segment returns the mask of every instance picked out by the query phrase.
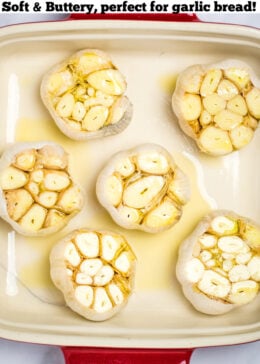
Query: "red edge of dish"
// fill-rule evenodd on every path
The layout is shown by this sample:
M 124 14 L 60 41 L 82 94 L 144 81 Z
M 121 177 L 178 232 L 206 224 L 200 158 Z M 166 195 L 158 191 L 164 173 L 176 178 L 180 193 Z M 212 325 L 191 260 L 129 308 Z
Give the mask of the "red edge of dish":
M 170 364 L 189 364 L 191 355 L 193 351 L 192 349 L 151 349 L 119 348 L 85 347 L 61 347 L 65 360 L 65 364 Z
M 102 19 L 111 20 L 123 20 L 158 21 L 166 21 L 171 22 L 169 21 L 180 22 L 198 22 L 200 21 L 196 15 L 192 13 L 188 14 L 188 13 L 173 14 L 163 13 L 116 13 L 98 14 L 100 13 L 94 14 L 86 14 L 79 13 L 75 14 L 71 14 L 67 20 L 98 20 Z

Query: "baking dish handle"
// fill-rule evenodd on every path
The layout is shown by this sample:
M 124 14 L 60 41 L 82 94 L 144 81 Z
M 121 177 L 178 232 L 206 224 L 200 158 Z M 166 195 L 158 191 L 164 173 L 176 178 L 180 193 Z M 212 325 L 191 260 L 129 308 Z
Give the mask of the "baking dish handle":
M 191 355 L 193 350 L 191 349 L 137 349 L 133 348 L 129 349 L 123 348 L 77 347 L 62 347 L 62 349 L 66 364 L 149 364 L 189 364 Z
M 181 13 L 177 14 L 163 13 L 165 14 L 159 13 L 119 13 L 93 14 L 89 14 L 75 13 L 69 15 L 68 20 L 97 20 L 101 19 L 108 20 L 127 20 L 156 21 L 179 22 L 198 22 L 200 21 L 196 15 L 192 13 Z

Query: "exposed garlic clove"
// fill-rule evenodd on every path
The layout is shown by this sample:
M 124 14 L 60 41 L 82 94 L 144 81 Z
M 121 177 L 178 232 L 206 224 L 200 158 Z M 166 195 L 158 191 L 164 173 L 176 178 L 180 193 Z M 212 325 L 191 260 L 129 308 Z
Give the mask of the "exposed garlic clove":
M 101 255 L 104 260 L 109 262 L 113 260 L 122 243 L 122 240 L 118 237 L 113 236 L 115 235 L 103 234 L 101 238 L 101 243 L 102 251 Z
M 251 223 L 249 222 L 245 222 L 241 227 L 241 235 L 244 240 L 246 240 L 247 244 L 255 251 L 259 253 L 260 253 L 260 228 L 255 226 Z
M 18 189 L 14 190 L 8 191 L 4 194 L 7 202 L 7 210 L 10 217 L 12 220 L 17 221 L 26 213 L 33 203 L 33 199 L 29 192 L 28 192 L 24 189 Z
M 231 81 L 240 89 L 241 89 L 245 88 L 250 81 L 250 77 L 248 71 L 244 69 L 235 67 L 230 67 L 224 71 L 225 76 Z
M 110 284 L 108 287 L 108 289 L 110 296 L 112 300 L 115 305 L 119 305 L 123 303 L 124 297 L 124 296 L 122 292 L 119 287 L 115 284 Z
M 92 131 L 96 131 L 103 127 L 105 124 L 109 114 L 109 111 L 107 107 L 103 106 L 92 106 L 87 112 L 82 122 L 82 126 L 83 130 Z
M 69 70 L 65 70 L 65 71 L 55 73 L 50 76 L 47 87 L 49 92 L 54 95 L 59 96 L 66 92 L 71 88 L 74 86 L 74 82 L 72 74 Z
M 255 282 L 251 280 L 246 280 L 248 281 L 243 281 L 235 283 L 232 286 L 231 291 L 229 295 L 229 300 L 230 302 L 238 305 L 242 305 L 246 304 L 250 302 L 255 298 L 259 291 L 259 285 Z
M 83 103 L 81 102 L 76 102 L 73 108 L 72 114 L 72 118 L 77 121 L 82 121 L 86 113 L 86 109 Z
M 41 193 L 40 193 L 38 197 L 38 203 L 45 207 L 49 208 L 54 206 L 58 198 L 58 193 L 51 191 L 45 191 Z
M 77 301 L 85 307 L 87 308 L 91 306 L 93 301 L 94 291 L 93 293 L 93 288 L 89 286 L 77 286 L 75 290 L 75 297 Z
M 40 189 L 39 184 L 38 184 L 34 182 L 29 182 L 24 188 L 28 190 L 32 196 L 36 199 L 40 192 Z
M 249 127 L 243 125 L 239 125 L 230 132 L 230 138 L 234 147 L 237 149 L 240 149 L 249 144 L 249 143 L 253 138 L 254 134 L 253 130 Z
M 135 170 L 135 166 L 132 162 L 130 158 L 125 158 L 123 159 L 118 161 L 115 167 L 115 171 L 119 173 L 120 175 L 124 177 L 128 177 L 132 175 L 133 174 Z
M 60 171 L 46 171 L 45 174 L 43 181 L 44 186 L 47 190 L 54 191 L 61 191 L 68 187 L 70 183 L 70 179 L 68 174 L 66 172 Z
M 225 298 L 228 294 L 230 292 L 231 286 L 230 282 L 219 274 L 211 270 L 206 270 L 203 274 L 202 278 L 198 283 L 198 287 L 204 294 L 218 298 Z
M 92 87 L 88 88 L 88 94 L 92 88 L 95 92 L 96 98 L 99 100 L 100 104 L 101 104 L 108 107 L 112 105 L 115 101 L 121 99 L 121 97 L 117 97 L 115 96 L 109 95 L 105 93 L 100 90 L 96 90 L 96 91 Z
M 99 252 L 99 239 L 96 233 L 90 232 L 82 232 L 78 234 L 77 233 L 75 240 L 77 246 L 82 254 L 86 257 L 90 258 L 94 258 L 98 256 Z
M 241 95 L 238 95 L 228 101 L 227 105 L 227 109 L 232 112 L 240 115 L 245 116 L 248 112 L 247 106 L 245 100 Z
M 260 282 L 260 256 L 258 255 L 256 256 L 254 256 L 249 262 L 247 266 L 250 274 L 251 278 L 258 282 Z
M 248 115 L 244 118 L 243 123 L 244 125 L 254 130 L 258 127 L 258 121 L 250 115 Z
M 216 93 L 212 93 L 214 94 L 209 95 L 204 98 L 203 99 L 203 105 L 206 111 L 211 115 L 215 115 L 225 109 L 226 105 L 226 101 Z
M 231 282 L 235 282 L 244 281 L 250 279 L 250 272 L 246 265 L 240 264 L 239 265 L 235 265 L 229 272 L 229 279 Z
M 45 145 L 37 151 L 38 157 L 39 159 L 38 164 L 40 164 L 43 168 L 50 169 L 60 170 L 65 169 L 68 167 L 68 155 L 62 148 L 57 145 Z M 34 180 L 36 182 L 41 182 L 43 179 L 43 174 L 42 170 L 39 170 L 39 173 L 42 173 L 42 177 L 38 177 L 36 176 Z
M 97 258 L 92 259 L 84 260 L 80 266 L 80 271 L 89 276 L 92 277 L 96 276 L 97 273 L 100 272 L 100 271 L 103 266 L 103 264 L 101 260 Z M 85 255 L 86 257 L 86 254 Z
M 138 209 L 122 205 L 118 206 L 118 213 L 121 218 L 129 224 L 131 225 L 134 224 L 139 224 L 143 216 L 142 212 Z
M 57 207 L 61 208 L 63 212 L 67 213 L 68 214 L 74 213 L 80 210 L 83 204 L 83 199 L 80 188 L 76 185 L 72 185 L 60 194 L 59 198 L 57 202 Z
M 252 256 L 252 252 L 248 251 L 250 252 L 244 253 L 240 253 L 237 255 L 236 255 L 235 259 L 237 264 L 244 264 L 248 263 Z
M 99 287 L 95 289 L 95 302 L 93 307 L 94 309 L 97 313 L 101 313 L 106 312 L 112 309 L 113 306 L 109 297 L 105 289 L 100 287 Z
M 124 191 L 123 196 L 123 203 L 129 207 L 138 208 L 143 208 L 150 203 L 157 194 L 161 191 L 165 184 L 165 179 L 161 176 L 147 176 L 149 177 L 144 177 L 137 181 L 127 186 Z
M 28 174 L 14 167 L 10 166 L 1 171 L 0 178 L 0 185 L 3 190 L 11 190 L 23 187 L 27 183 L 28 179 Z
M 209 125 L 213 120 L 213 115 L 208 112 L 207 110 L 203 110 L 201 113 L 199 120 L 200 124 L 203 126 Z
M 193 283 L 197 283 L 202 277 L 203 274 L 205 270 L 205 268 L 201 261 L 200 260 L 196 258 L 192 258 L 185 266 L 185 273 L 189 282 Z
M 223 267 L 224 271 L 229 272 L 233 267 L 234 266 L 232 260 L 227 259 L 223 261 Z
M 236 236 L 224 236 L 218 239 L 218 246 L 223 252 L 230 253 L 239 253 L 243 247 L 244 246 L 244 242 L 243 241 L 240 237 Z
M 212 253 L 206 250 L 203 250 L 200 254 L 200 256 L 199 256 L 202 262 L 205 263 L 211 259 L 212 257 Z
M 82 74 L 86 75 L 100 69 L 106 68 L 110 68 L 112 65 L 110 59 L 106 57 L 104 53 L 88 50 L 87 51 L 83 51 L 78 60 L 77 68 Z
M 230 153 L 233 149 L 231 141 L 228 132 L 219 128 L 217 128 L 213 126 L 208 126 L 202 131 L 198 140 L 198 144 L 202 150 L 213 156 L 219 156 L 224 155 Z
M 46 219 L 44 223 L 44 227 L 46 228 L 58 226 L 62 226 L 66 220 L 66 215 L 62 212 L 55 209 L 50 209 L 47 214 Z
M 117 113 L 117 106 L 121 105 L 119 101 L 120 100 L 126 98 L 124 97 L 120 98 L 115 101 L 115 97 L 110 95 L 107 95 L 101 92 L 102 91 L 97 91 L 95 96 L 91 96 L 85 99 L 84 103 L 84 107 L 88 110 L 90 108 L 94 106 L 102 106 L 107 108 L 110 110 L 110 114 L 114 112 L 112 112 L 113 108 L 115 113 L 116 111 Z M 106 121 L 106 125 L 110 123 L 110 120 L 112 124 L 112 115 L 110 115 Z M 118 112 L 121 113 L 121 117 L 122 117 L 121 108 L 120 106 Z M 91 88 L 87 90 L 93 90 L 95 89 Z M 118 121 L 122 118 L 120 118 L 116 121 Z
M 35 164 L 36 160 L 36 151 L 33 149 L 29 149 L 31 150 L 26 150 L 19 153 L 15 156 L 15 160 L 12 165 L 24 171 L 28 171 L 32 170 Z
M 185 92 L 193 94 L 199 94 L 203 78 L 201 74 L 197 73 L 193 73 L 187 77 L 183 80 L 183 87 L 185 91 Z
M 91 73 L 87 78 L 88 83 L 93 87 L 98 90 L 100 90 L 105 93 L 109 95 L 121 95 L 125 92 L 126 88 L 126 84 L 125 80 L 123 76 L 118 70 L 112 69 L 105 69 L 107 70 L 102 70 Z
M 116 124 L 121 120 L 123 119 L 126 112 L 129 107 L 130 103 L 127 97 L 126 96 L 118 97 L 115 102 L 110 96 L 106 96 L 106 99 L 102 102 L 107 106 L 111 106 L 108 118 L 107 117 L 106 125 L 110 124 L 112 125 Z M 112 101 L 107 101 L 107 100 L 111 100 Z
M 201 100 L 200 96 L 186 93 L 182 98 L 180 106 L 184 119 L 188 121 L 191 121 L 196 119 L 199 118 L 202 110 Z
M 121 273 L 127 276 L 131 273 L 130 271 L 132 266 L 132 262 L 133 262 L 135 258 L 133 254 L 129 251 L 124 251 L 116 259 L 114 264 L 116 269 Z
M 201 236 L 200 236 L 198 240 L 202 247 L 207 249 L 208 248 L 213 248 L 217 243 L 217 237 L 213 235 L 205 233 Z
M 65 118 L 67 118 L 71 116 L 75 105 L 75 100 L 72 94 L 70 93 L 66 93 L 68 94 L 63 95 L 58 103 L 56 107 L 56 111 L 60 117 Z
M 232 260 L 230 261 L 235 260 L 236 256 L 236 254 L 227 253 L 223 252 L 221 252 L 221 257 L 222 255 L 223 259 Z M 239 254 L 242 254 L 242 248 L 241 250 Z
M 112 279 L 114 275 L 114 271 L 109 265 L 105 265 L 100 268 L 100 269 L 96 274 L 94 278 L 94 285 L 99 286 L 103 286 L 109 283 Z
M 204 263 L 206 267 L 210 269 L 210 268 L 214 268 L 216 265 L 216 261 L 214 259 L 210 259 L 205 262 Z
M 136 160 L 138 168 L 142 171 L 145 172 L 152 174 L 159 175 L 167 173 L 169 170 L 170 166 L 166 157 L 163 155 L 159 153 L 153 151 L 151 152 L 143 153 L 137 156 Z
M 122 181 L 116 175 L 112 175 L 107 179 L 105 187 L 105 192 L 107 199 L 111 205 L 116 206 L 120 203 L 122 197 L 123 189 Z
M 220 215 L 215 217 L 214 217 L 211 222 L 210 226 L 213 232 L 220 236 L 223 235 L 232 235 L 237 233 L 238 231 L 238 225 L 237 221 L 232 218 L 226 216 L 222 216 Z
M 77 272 L 76 279 L 76 283 L 80 285 L 91 285 L 93 282 L 93 278 L 88 275 L 84 273 L 79 272 L 78 274 Z
M 212 95 L 216 90 L 222 77 L 222 73 L 221 70 L 217 69 L 210 69 L 206 74 L 203 80 L 200 90 L 200 94 L 205 97 L 205 96 Z
M 260 119 L 260 89 L 253 87 L 246 95 L 246 101 L 249 111 L 252 115 L 254 117 L 257 119 Z
M 186 175 L 178 168 L 174 171 L 174 176 L 170 183 L 169 184 L 168 191 L 167 191 L 169 195 L 173 200 L 177 200 L 183 205 L 185 205 L 190 199 L 190 186 L 189 181 Z
M 230 81 L 226 79 L 223 79 L 219 84 L 217 91 L 218 95 L 225 100 L 230 100 L 236 96 L 239 92 L 235 84 Z
M 227 110 L 223 110 L 214 116 L 214 121 L 217 125 L 217 126 L 223 130 L 225 130 L 229 131 L 233 129 L 239 125 L 243 122 L 243 118 L 242 115 L 240 115 L 231 111 Z
M 35 203 L 30 208 L 27 213 L 23 215 L 21 219 L 19 221 L 19 225 L 23 228 L 29 231 L 37 231 L 41 229 L 43 227 L 45 219 L 47 214 L 47 210 L 43 207 Z
M 44 171 L 41 169 L 37 169 L 35 170 L 30 173 L 30 177 L 31 181 L 37 183 L 41 183 L 43 181 L 44 177 Z
M 80 264 L 81 260 L 80 256 L 75 246 L 72 242 L 70 242 L 65 246 L 64 256 L 68 263 L 73 266 L 77 266 Z
M 144 224 L 152 230 L 154 229 L 157 231 L 164 230 L 166 226 L 167 227 L 170 227 L 180 219 L 181 213 L 180 209 L 179 209 L 173 201 L 169 199 L 166 199 L 154 209 L 150 211 L 149 212 L 145 217 L 144 220 Z

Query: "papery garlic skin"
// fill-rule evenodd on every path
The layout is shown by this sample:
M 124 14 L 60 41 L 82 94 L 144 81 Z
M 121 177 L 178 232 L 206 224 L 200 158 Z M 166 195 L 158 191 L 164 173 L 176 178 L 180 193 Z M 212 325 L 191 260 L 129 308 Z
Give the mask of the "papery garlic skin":
M 61 291 L 68 306 L 75 312 L 89 320 L 96 321 L 103 321 L 109 319 L 120 311 L 125 307 L 134 288 L 134 284 L 136 267 L 136 258 L 130 246 L 122 235 L 108 231 L 99 231 L 82 228 L 71 233 L 58 242 L 53 248 L 50 255 L 50 273 L 53 281 L 57 288 Z
M 75 182 L 73 177 L 69 171 L 69 156 L 61 146 L 57 144 L 49 142 L 32 142 L 28 143 L 16 143 L 6 149 L 0 159 L 0 217 L 7 221 L 18 233 L 28 236 L 35 236 L 50 235 L 63 228 L 73 216 L 75 216 L 82 209 L 84 202 L 84 193 L 80 186 Z
M 260 81 L 250 66 L 241 61 L 229 59 L 215 64 L 190 66 L 181 73 L 178 78 L 175 90 L 172 97 L 172 108 L 178 119 L 179 124 L 182 130 L 196 142 L 200 150 L 205 153 L 214 156 L 222 156 L 245 147 L 253 138 L 254 132 L 258 125 L 260 117 Z
M 260 227 L 255 223 L 249 219 L 238 215 L 230 211 L 220 210 L 211 213 L 203 218 L 189 237 L 180 245 L 178 259 L 176 267 L 176 275 L 182 287 L 183 292 L 186 297 L 197 310 L 206 314 L 215 315 L 223 314 L 243 305 L 248 304 L 255 299 L 259 299 L 260 285 L 260 239 L 256 238 L 260 235 Z
M 130 123 L 132 116 L 132 106 L 125 94 L 127 85 L 124 77 L 113 63 L 109 55 L 100 50 L 94 49 L 84 49 L 72 55 L 66 60 L 55 66 L 48 72 L 44 75 L 41 86 L 41 94 L 42 100 L 57 125 L 64 134 L 70 138 L 76 140 L 85 140 L 107 136 L 122 132 Z
M 103 205 L 117 224 L 128 229 L 137 229 L 152 233 L 156 233 L 169 229 L 180 220 L 182 214 L 183 206 L 190 200 L 190 188 L 188 178 L 175 163 L 169 153 L 165 149 L 158 145 L 152 144 L 145 144 L 132 149 L 120 152 L 111 157 L 104 169 L 100 172 L 96 186 L 96 191 L 99 202 Z

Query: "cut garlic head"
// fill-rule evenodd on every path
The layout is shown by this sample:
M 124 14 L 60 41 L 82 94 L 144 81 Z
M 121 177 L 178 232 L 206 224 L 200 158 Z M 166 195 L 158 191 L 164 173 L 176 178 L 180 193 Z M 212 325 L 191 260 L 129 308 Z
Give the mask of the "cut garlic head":
M 97 197 L 101 204 L 105 207 L 117 224 L 128 229 L 139 229 L 151 233 L 155 233 L 169 229 L 180 220 L 182 213 L 183 206 L 189 201 L 190 195 L 190 189 L 188 180 L 186 176 L 175 164 L 169 153 L 163 148 L 157 145 L 151 144 L 146 144 L 136 148 L 118 153 L 114 155 L 99 175 L 96 187 Z
M 44 103 L 51 115 L 57 125 L 63 133 L 72 139 L 79 140 L 86 140 L 116 134 L 124 130 L 131 121 L 132 113 L 132 106 L 128 99 L 124 94 L 126 90 L 127 85 L 124 77 L 113 63 L 108 54 L 96 49 L 86 49 L 73 54 L 70 58 L 55 66 L 44 76 L 41 86 L 41 96 Z
M 252 139 L 256 128 L 260 119 L 260 81 L 249 66 L 241 61 L 233 60 L 226 60 L 217 64 L 203 65 L 195 65 L 188 68 L 179 75 L 174 93 L 172 99 L 172 107 L 178 119 L 181 129 L 195 141 L 202 152 L 214 156 L 220 156 L 228 154 L 235 150 L 239 150 L 248 144 Z
M 83 193 L 81 189 L 74 181 L 68 170 L 68 156 L 62 147 L 56 144 L 48 142 L 42 142 L 38 143 L 16 143 L 5 151 L 0 160 L 0 216 L 10 224 L 15 230 L 23 235 L 33 236 L 34 235 L 45 235 L 54 233 L 64 227 L 71 218 L 80 211 L 83 205 Z
M 207 314 L 217 315 L 225 313 L 237 307 L 251 302 L 258 296 L 260 291 L 260 227 L 250 220 L 244 217 L 237 215 L 230 211 L 214 211 L 203 219 L 198 225 L 193 232 L 182 244 L 179 250 L 179 255 L 176 270 L 177 278 L 182 286 L 183 292 L 186 297 L 197 310 Z
M 55 285 L 63 294 L 67 305 L 74 311 L 89 320 L 96 321 L 102 321 L 110 318 L 120 311 L 126 304 L 133 290 L 136 266 L 136 258 L 131 248 L 124 237 L 118 234 L 106 231 L 95 231 L 82 228 L 82 229 L 74 231 L 59 242 L 53 248 L 50 255 L 50 271 L 51 277 Z

